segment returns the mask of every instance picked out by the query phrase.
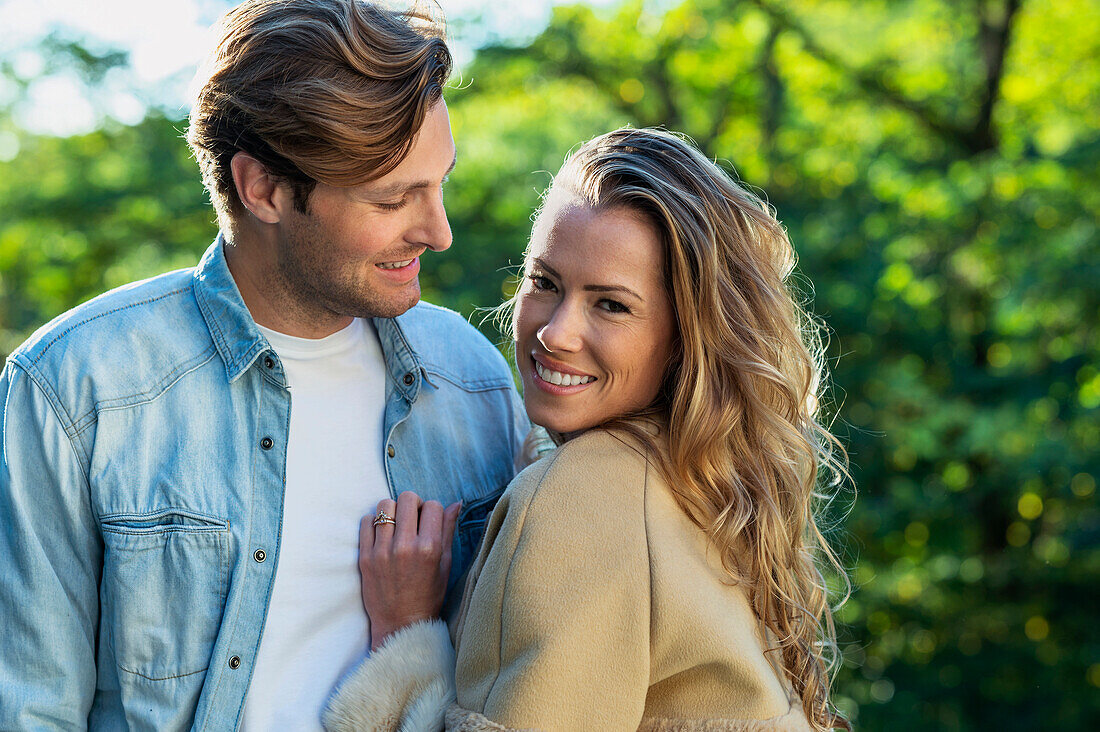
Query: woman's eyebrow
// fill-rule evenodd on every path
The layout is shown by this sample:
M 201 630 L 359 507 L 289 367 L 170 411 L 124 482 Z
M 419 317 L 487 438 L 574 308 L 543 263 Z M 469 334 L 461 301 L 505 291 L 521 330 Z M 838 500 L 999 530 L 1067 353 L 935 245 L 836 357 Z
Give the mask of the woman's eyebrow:
M 640 301 L 644 301 L 642 297 L 632 290 L 624 286 L 618 285 L 593 285 L 584 285 L 583 290 L 594 292 L 602 292 L 623 293 L 631 296 Z
M 536 267 L 545 271 L 552 276 L 561 279 L 560 275 L 554 268 L 550 266 L 543 260 L 537 257 L 533 257 L 532 260 Z
M 582 287 L 583 291 L 606 293 L 604 292 L 623 293 L 631 296 L 639 301 L 644 302 L 644 298 L 631 289 L 621 285 L 609 285 L 589 284 Z M 544 270 L 554 278 L 561 279 L 560 274 L 543 260 L 535 256 L 532 260 L 538 268 Z

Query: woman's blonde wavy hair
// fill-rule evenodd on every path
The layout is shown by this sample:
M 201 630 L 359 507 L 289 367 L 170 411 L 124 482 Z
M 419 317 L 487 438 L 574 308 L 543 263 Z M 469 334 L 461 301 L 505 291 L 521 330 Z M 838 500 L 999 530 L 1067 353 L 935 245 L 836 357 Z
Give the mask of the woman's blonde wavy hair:
M 815 730 L 851 726 L 830 704 L 831 673 L 839 664 L 834 623 L 823 568 L 834 572 L 850 590 L 846 573 L 820 531 L 816 516 L 835 490 L 849 481 L 843 447 L 818 420 L 820 391 L 826 379 L 818 323 L 804 311 L 788 282 L 797 260 L 788 236 L 768 205 L 738 185 L 687 140 L 663 130 L 623 128 L 600 136 L 579 147 L 567 160 L 546 195 L 573 195 L 594 208 L 623 208 L 646 217 L 663 239 L 665 283 L 678 323 L 678 345 L 656 402 L 642 414 L 630 415 L 603 426 L 625 430 L 650 448 L 684 512 L 709 534 L 732 581 L 744 584 L 768 640 Z M 658 422 L 668 430 L 669 452 L 660 449 L 644 421 Z

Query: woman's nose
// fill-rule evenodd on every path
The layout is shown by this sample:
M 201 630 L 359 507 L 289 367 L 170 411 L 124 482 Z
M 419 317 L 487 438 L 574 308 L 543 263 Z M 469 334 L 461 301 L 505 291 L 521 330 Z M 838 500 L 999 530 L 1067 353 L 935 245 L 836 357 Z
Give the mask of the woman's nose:
M 582 331 L 583 325 L 581 316 L 577 309 L 569 307 L 567 303 L 561 303 L 553 312 L 550 319 L 538 330 L 537 335 L 539 342 L 550 352 L 576 352 L 582 349 Z

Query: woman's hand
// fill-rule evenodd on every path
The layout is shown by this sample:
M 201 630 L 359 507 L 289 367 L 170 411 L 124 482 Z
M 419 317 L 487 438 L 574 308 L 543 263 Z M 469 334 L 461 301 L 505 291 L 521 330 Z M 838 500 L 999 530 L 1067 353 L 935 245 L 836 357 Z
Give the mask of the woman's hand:
M 455 503 L 445 508 L 435 500 L 422 501 L 416 493 L 406 490 L 395 501 L 386 498 L 379 502 L 375 514 L 361 519 L 359 563 L 363 604 L 370 620 L 371 650 L 377 649 L 390 634 L 411 623 L 437 617 L 441 610 L 451 566 L 451 547 L 461 503 Z M 378 510 L 394 518 L 395 523 L 373 524 Z

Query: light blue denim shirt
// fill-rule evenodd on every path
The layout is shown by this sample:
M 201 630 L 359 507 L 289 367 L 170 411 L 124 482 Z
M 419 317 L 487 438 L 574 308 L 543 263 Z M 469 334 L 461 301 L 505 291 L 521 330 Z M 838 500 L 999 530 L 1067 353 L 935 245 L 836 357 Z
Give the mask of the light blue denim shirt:
M 291 397 L 278 357 L 258 330 L 229 273 L 219 236 L 195 269 L 178 271 L 111 291 L 55 319 L 11 354 L 0 378 L 0 634 L 0 729 L 234 730 L 238 724 L 261 635 L 278 560 Z M 488 512 L 514 473 L 514 461 L 529 426 L 506 362 L 486 339 L 454 312 L 422 303 L 395 319 L 375 319 L 388 371 L 384 433 L 384 457 L 391 495 L 410 489 L 444 502 L 465 501 L 455 541 L 451 588 L 475 554 Z

